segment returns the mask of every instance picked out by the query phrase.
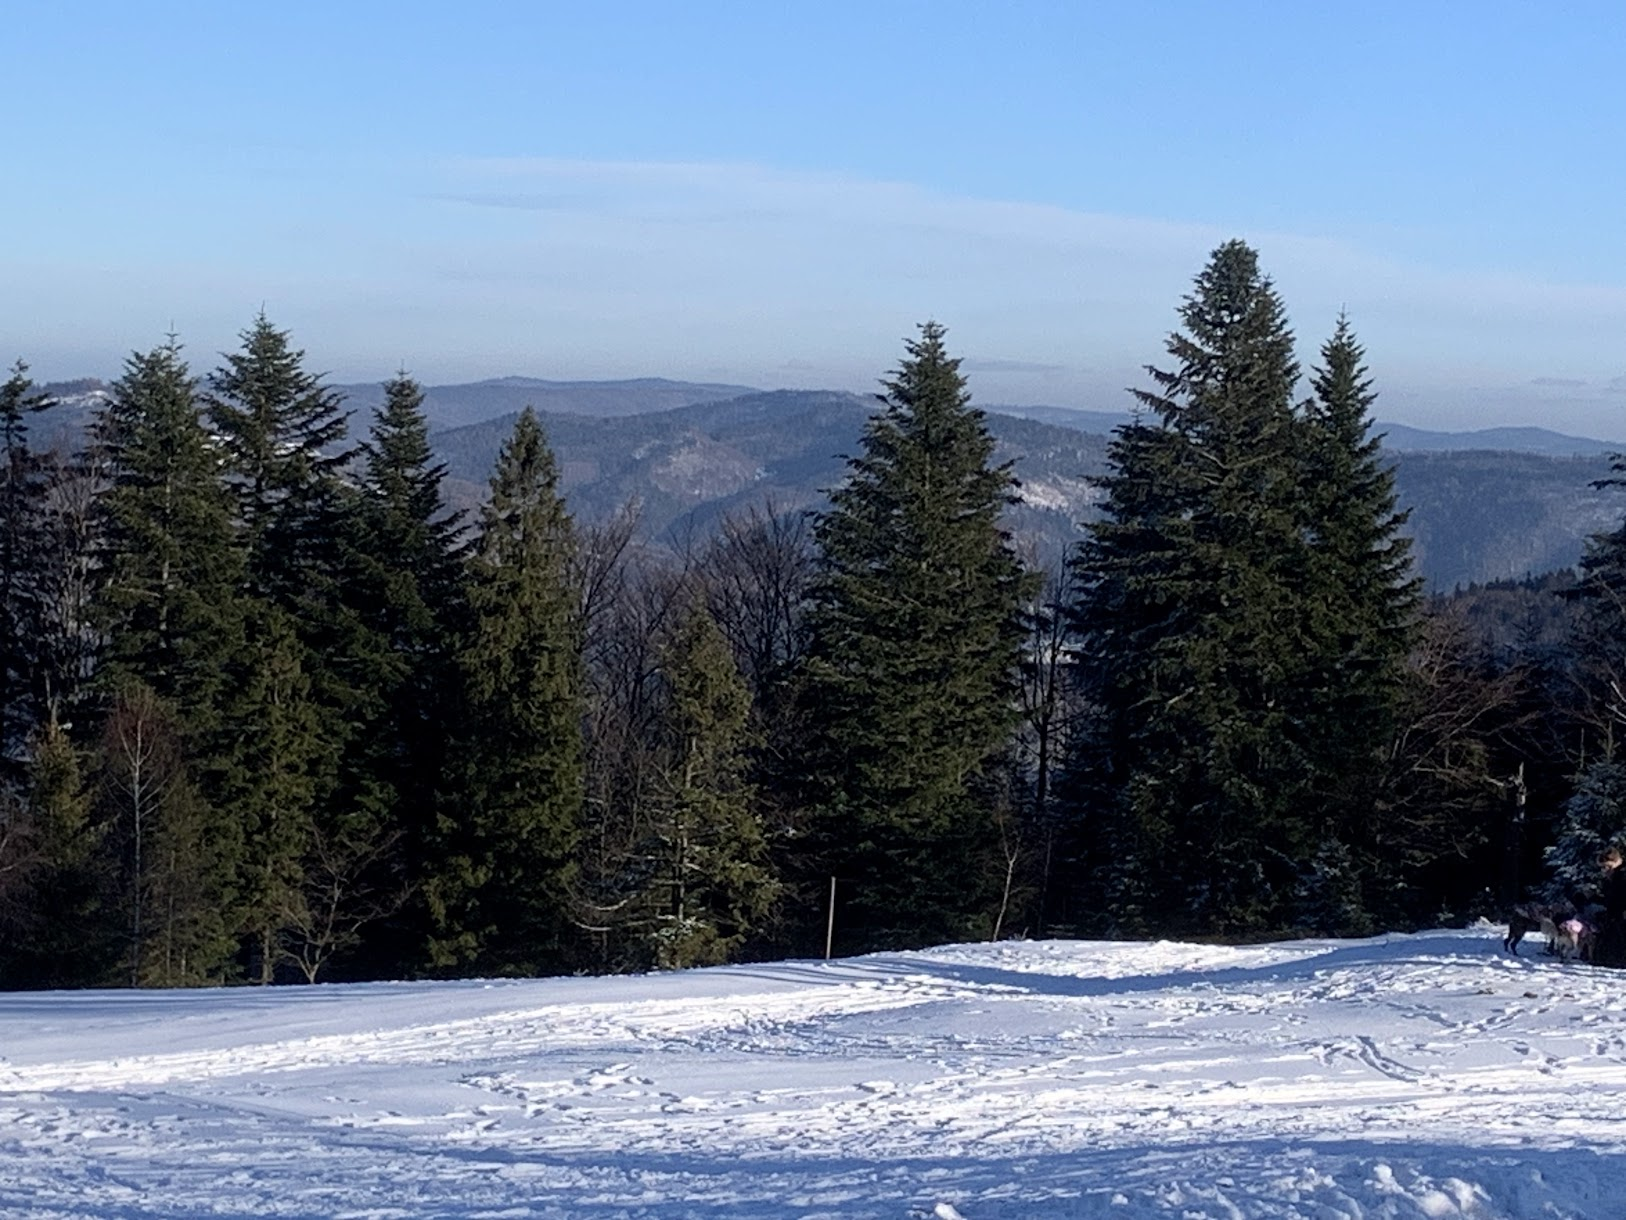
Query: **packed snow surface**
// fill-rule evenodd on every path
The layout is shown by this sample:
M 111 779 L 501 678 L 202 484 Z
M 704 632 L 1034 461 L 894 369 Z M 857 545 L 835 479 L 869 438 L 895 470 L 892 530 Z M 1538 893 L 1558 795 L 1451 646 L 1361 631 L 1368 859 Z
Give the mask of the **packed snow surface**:
M 1497 928 L 1228 948 L 1171 943 L 1027 942 L 614 978 L 0 996 L 0 1217 L 759 1217 L 1122 1218 L 1626 1217 L 1626 974 L 1546 957 L 1527 940 L 1523 958 L 1503 953 Z

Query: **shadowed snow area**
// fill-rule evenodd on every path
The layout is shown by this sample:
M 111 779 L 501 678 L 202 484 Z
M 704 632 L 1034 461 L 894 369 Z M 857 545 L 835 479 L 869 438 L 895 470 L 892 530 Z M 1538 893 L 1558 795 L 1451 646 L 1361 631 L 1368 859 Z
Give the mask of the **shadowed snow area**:
M 1243 947 L 1018 941 L 822 962 L 793 962 L 633 977 L 179 992 L 0 995 L 0 1215 L 8 1217 L 755 1217 L 1134 1218 L 1626 1217 L 1626 974 L 1501 950 L 1499 928 Z

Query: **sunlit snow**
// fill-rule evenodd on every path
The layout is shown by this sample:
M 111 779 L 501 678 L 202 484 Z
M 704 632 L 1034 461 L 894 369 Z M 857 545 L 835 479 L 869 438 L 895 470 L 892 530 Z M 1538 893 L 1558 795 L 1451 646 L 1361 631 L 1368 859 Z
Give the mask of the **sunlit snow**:
M 796 1217 L 1133 1218 L 1626 1217 L 1626 975 L 1542 956 L 1528 940 L 1521 959 L 1502 953 L 1498 928 L 1244 947 L 1023 941 L 820 962 L 791 962 L 636 977 L 177 992 L 0 995 L 0 1215 L 8 1217 Z

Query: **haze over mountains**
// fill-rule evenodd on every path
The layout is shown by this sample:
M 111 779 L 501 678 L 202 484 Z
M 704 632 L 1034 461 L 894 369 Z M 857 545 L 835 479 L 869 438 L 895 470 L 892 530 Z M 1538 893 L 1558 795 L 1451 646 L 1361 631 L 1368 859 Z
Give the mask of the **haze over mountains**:
M 601 381 L 560 381 L 512 376 L 465 384 L 425 387 L 424 410 L 434 430 L 481 422 L 499 416 L 516 414 L 529 404 L 539 412 L 610 417 L 660 412 L 704 402 L 715 402 L 761 392 L 748 386 L 687 382 L 656 378 Z M 351 406 L 368 413 L 383 403 L 383 386 L 377 382 L 339 386 Z
M 646 534 L 664 542 L 707 531 L 723 513 L 756 503 L 788 511 L 818 507 L 845 475 L 844 457 L 856 451 L 866 419 L 878 406 L 874 397 L 837 391 L 777 390 L 650 378 L 616 381 L 567 381 L 507 377 L 467 384 L 426 387 L 425 404 L 437 451 L 449 467 L 448 496 L 465 507 L 478 503 L 500 447 L 520 409 L 531 404 L 542 414 L 573 512 L 587 521 L 601 518 L 636 499 Z M 1575 564 L 1588 535 L 1615 527 L 1626 504 L 1616 492 L 1591 486 L 1608 473 L 1609 443 L 1528 426 L 1453 433 L 1382 422 L 1375 425 L 1395 459 L 1400 500 L 1409 509 L 1419 565 L 1431 590 L 1536 574 Z M 1131 418 L 1128 411 L 1094 411 L 1055 406 L 985 406 L 1000 461 L 1011 460 L 1023 487 L 1011 526 L 1043 559 L 1052 560 L 1080 535 L 1079 522 L 1093 515 L 1096 493 L 1090 480 L 1104 473 L 1111 429 Z M 40 435 L 69 434 L 84 426 L 106 387 L 86 380 L 50 387 L 63 401 L 42 424 Z M 383 398 L 380 385 L 337 386 L 355 411 L 357 430 Z

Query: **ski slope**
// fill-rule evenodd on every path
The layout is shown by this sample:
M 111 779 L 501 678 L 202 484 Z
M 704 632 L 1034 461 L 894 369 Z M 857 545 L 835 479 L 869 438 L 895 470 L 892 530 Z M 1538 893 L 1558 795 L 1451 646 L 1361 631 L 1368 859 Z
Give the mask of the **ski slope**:
M 0 1216 L 9 1217 L 739 1217 L 1143 1218 L 1626 1217 L 1626 974 L 1545 957 L 1527 940 L 1522 959 L 1501 952 L 1499 928 L 1225 948 L 1172 943 L 1022 942 L 630 977 L 177 992 L 0 995 Z

